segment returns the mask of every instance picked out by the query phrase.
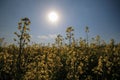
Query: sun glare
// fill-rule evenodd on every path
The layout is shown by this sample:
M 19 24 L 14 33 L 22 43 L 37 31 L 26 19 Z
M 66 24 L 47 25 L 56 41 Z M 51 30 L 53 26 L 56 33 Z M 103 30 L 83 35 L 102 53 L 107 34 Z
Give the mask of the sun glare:
M 53 23 L 57 22 L 58 20 L 58 14 L 55 12 L 50 12 L 48 15 L 49 20 Z

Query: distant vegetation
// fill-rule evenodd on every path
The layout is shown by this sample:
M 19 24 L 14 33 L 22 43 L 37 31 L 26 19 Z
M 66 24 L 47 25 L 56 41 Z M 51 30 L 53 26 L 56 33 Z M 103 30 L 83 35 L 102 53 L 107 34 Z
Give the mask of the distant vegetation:
M 14 45 L 16 44 L 9 45 L 4 47 L 0 46 L 0 80 L 116 80 L 120 79 L 120 44 L 115 44 L 115 43 L 114 39 L 110 39 L 110 43 L 105 43 L 105 41 L 100 39 L 100 36 L 98 35 L 94 38 L 90 39 L 92 40 L 90 43 L 89 38 L 89 27 L 87 26 L 85 27 L 86 39 L 81 38 L 77 40 L 75 40 L 73 27 L 68 27 L 66 30 L 66 37 L 64 38 L 59 33 L 55 40 L 55 42 L 51 47 L 48 43 L 48 47 L 41 44 L 36 44 L 28 45 L 30 41 L 30 33 L 29 35 L 30 28 L 29 26 L 31 22 L 28 18 L 23 18 L 18 24 L 18 32 L 13 33 L 17 36 L 14 40 L 20 46 Z M 68 40 L 68 43 L 64 44 L 64 40 Z M 3 40 L 0 40 L 0 44 L 2 43 L 4 39 L 0 38 Z

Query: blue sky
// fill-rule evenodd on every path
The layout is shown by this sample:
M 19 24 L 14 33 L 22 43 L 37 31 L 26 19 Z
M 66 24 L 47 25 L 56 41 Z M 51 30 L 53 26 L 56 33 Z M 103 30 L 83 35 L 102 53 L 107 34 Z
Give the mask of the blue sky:
M 21 18 L 28 17 L 31 21 L 30 30 L 31 28 L 30 34 L 32 37 L 31 41 L 33 42 L 42 43 L 54 42 L 54 39 L 57 34 L 61 34 L 64 38 L 66 36 L 65 31 L 68 26 L 73 26 L 75 30 L 74 33 L 76 38 L 82 37 L 85 38 L 85 26 L 87 26 L 90 28 L 89 39 L 96 36 L 96 35 L 100 35 L 101 37 L 101 39 L 103 39 L 107 42 L 112 38 L 114 38 L 116 42 L 120 42 L 120 0 L 0 0 L 0 37 L 4 37 L 5 38 L 5 42 L 12 43 L 14 43 L 13 38 L 15 38 L 14 32 L 17 31 L 17 24 L 20 20 Z M 48 20 L 47 16 L 50 11 L 56 11 L 59 15 L 59 21 L 55 24 L 51 24 Z

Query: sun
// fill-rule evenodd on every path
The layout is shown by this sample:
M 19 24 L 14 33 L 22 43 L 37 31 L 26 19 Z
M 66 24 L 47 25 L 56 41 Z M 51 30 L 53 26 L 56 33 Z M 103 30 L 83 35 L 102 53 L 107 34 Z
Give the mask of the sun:
M 58 21 L 58 14 L 55 12 L 53 11 L 48 14 L 49 22 L 50 20 L 53 24 L 54 23 Z

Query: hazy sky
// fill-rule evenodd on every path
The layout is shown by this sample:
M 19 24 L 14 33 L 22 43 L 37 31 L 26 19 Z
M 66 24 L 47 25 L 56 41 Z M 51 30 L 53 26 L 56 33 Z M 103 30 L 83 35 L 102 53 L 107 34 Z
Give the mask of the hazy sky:
M 16 37 L 13 33 L 16 31 L 17 31 L 17 24 L 20 20 L 21 18 L 28 17 L 31 21 L 30 30 L 31 28 L 30 35 L 32 35 L 32 41 L 35 42 L 43 43 L 54 42 L 54 39 L 57 34 L 61 34 L 64 38 L 66 36 L 65 31 L 68 26 L 73 26 L 75 30 L 74 32 L 76 38 L 82 37 L 85 38 L 85 26 L 87 26 L 90 28 L 89 39 L 96 36 L 96 35 L 100 35 L 103 40 L 108 41 L 112 38 L 116 39 L 115 40 L 115 41 L 120 42 L 120 0 L 0 0 L 0 37 L 4 37 L 6 42 L 11 43 L 13 43 L 13 38 Z M 59 21 L 55 24 L 50 23 L 47 16 L 51 11 L 55 11 L 58 13 L 59 17 Z

